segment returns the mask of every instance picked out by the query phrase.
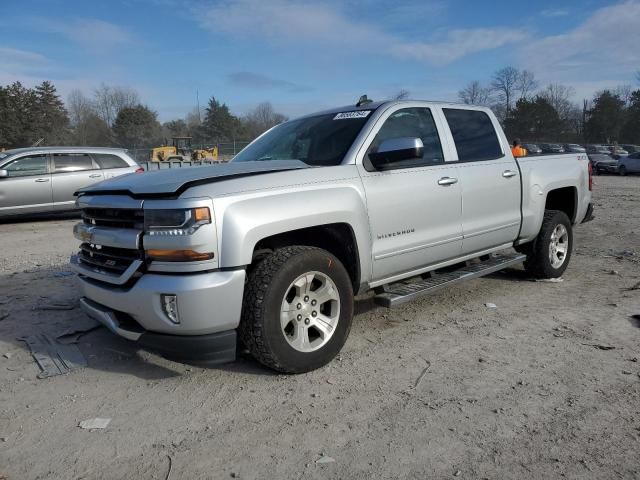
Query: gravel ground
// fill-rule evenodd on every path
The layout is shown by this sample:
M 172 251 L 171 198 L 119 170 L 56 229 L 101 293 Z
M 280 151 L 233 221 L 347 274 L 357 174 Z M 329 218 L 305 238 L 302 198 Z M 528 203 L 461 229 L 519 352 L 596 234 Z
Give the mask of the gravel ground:
M 100 328 L 81 337 L 78 345 L 88 360 L 88 367 L 63 376 L 38 380 L 38 368 L 19 336 L 41 332 L 58 333 L 84 320 L 80 310 L 41 310 L 42 306 L 54 300 L 76 304 L 78 295 L 73 277 L 56 277 L 76 245 L 70 234 L 75 219 L 60 218 L 0 224 L 2 243 L 0 289 L 0 479 L 20 479 L 315 478 L 319 479 L 474 478 L 640 478 L 640 414 L 640 323 L 630 316 L 640 313 L 640 290 L 627 290 L 640 280 L 640 177 L 596 177 L 596 221 L 576 228 L 574 257 L 562 283 L 535 283 L 517 269 L 463 284 L 393 310 L 377 309 L 368 298 L 358 299 L 353 331 L 340 357 L 325 369 L 298 376 L 276 375 L 246 357 L 222 368 L 206 369 L 172 362 L 142 350 Z M 82 430 L 78 422 L 96 417 L 112 419 L 103 430 Z

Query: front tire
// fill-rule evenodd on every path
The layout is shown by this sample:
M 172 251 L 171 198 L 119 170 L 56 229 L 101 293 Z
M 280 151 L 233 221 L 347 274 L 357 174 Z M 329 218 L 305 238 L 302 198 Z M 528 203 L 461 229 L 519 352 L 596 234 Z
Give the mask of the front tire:
M 259 362 L 282 373 L 303 373 L 322 367 L 331 361 L 342 348 L 349 334 L 353 315 L 353 291 L 350 277 L 341 262 L 332 254 L 319 248 L 302 246 L 291 246 L 277 250 L 260 261 L 249 274 L 244 293 L 242 314 L 239 330 L 240 339 Z
M 540 232 L 527 251 L 528 257 L 524 264 L 525 270 L 535 278 L 558 278 L 563 274 L 569 263 L 573 245 L 572 226 L 568 217 L 564 212 L 556 210 L 546 210 Z

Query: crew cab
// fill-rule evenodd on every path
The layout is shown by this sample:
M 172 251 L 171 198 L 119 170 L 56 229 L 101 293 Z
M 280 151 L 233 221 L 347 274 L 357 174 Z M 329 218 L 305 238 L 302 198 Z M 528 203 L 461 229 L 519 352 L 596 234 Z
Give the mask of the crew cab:
M 585 153 L 514 158 L 497 119 L 488 108 L 455 104 L 405 100 L 374 103 L 364 100 L 352 105 L 306 116 L 276 126 L 252 142 L 228 164 L 127 175 L 79 190 L 77 202 L 84 215 L 73 230 L 81 249 L 71 261 L 79 276 L 84 311 L 124 338 L 184 361 L 213 363 L 234 360 L 239 343 L 265 365 L 281 372 L 296 373 L 317 369 L 332 360 L 344 345 L 352 324 L 354 295 L 372 291 L 379 305 L 391 307 L 462 281 L 522 263 L 531 277 L 558 278 L 568 266 L 573 246 L 572 227 L 592 218 L 590 164 Z

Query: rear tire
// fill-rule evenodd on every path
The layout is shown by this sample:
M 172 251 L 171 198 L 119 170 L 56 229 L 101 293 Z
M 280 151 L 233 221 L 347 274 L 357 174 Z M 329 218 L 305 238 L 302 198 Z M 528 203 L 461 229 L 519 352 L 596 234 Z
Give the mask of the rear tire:
M 349 334 L 353 315 L 353 291 L 350 277 L 341 262 L 332 254 L 319 248 L 303 246 L 293 246 L 279 249 L 262 259 L 249 274 L 245 288 L 241 321 L 238 332 L 241 340 L 255 358 L 264 365 L 282 373 L 303 373 L 322 367 L 331 361 L 342 348 Z
M 568 217 L 564 212 L 556 210 L 546 210 L 540 232 L 536 238 L 526 250 L 528 256 L 524 264 L 525 270 L 535 278 L 558 278 L 563 274 L 569 263 L 573 245 L 572 226 Z

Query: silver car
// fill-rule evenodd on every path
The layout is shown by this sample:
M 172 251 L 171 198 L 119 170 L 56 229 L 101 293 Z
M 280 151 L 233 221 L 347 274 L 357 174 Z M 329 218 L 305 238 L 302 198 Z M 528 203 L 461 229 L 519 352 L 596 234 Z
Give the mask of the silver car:
M 144 171 L 123 149 L 80 147 L 40 147 L 9 150 L 0 153 L 0 217 L 25 213 L 38 213 L 71 210 L 75 208 L 74 192 L 82 188 L 104 180 L 125 174 Z

